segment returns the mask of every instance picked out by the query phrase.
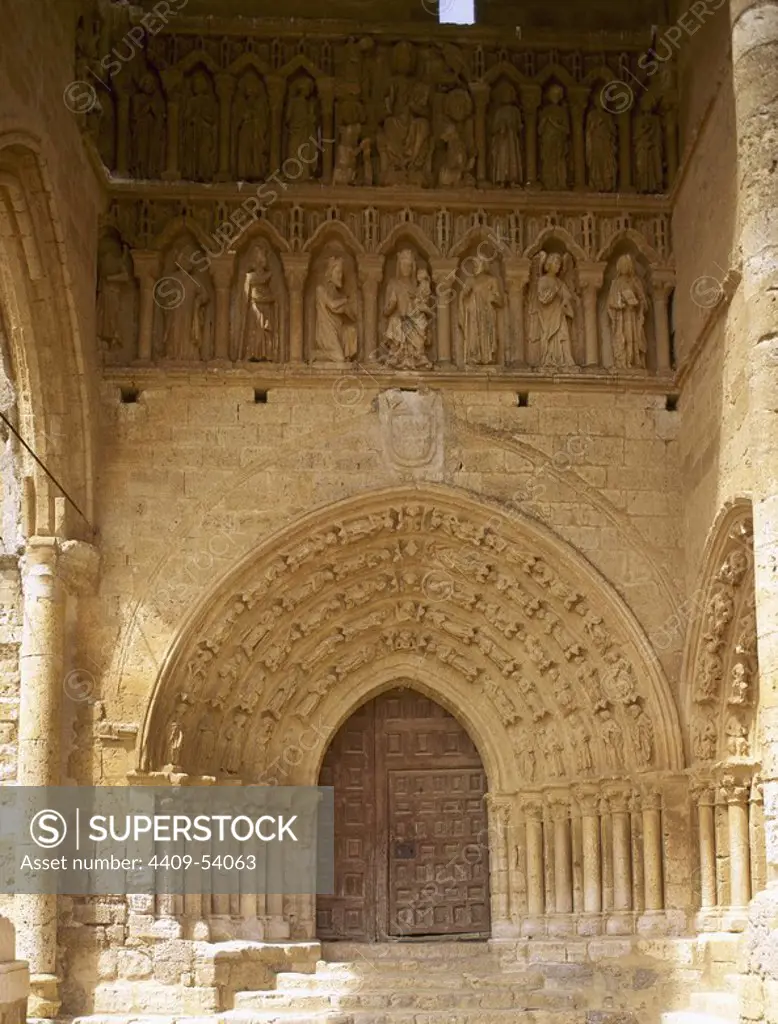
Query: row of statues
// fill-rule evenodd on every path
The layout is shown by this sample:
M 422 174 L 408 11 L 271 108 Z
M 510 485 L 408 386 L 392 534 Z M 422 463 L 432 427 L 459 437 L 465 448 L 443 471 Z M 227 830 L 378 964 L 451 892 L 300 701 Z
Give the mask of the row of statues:
M 353 254 L 331 243 L 310 263 L 304 281 L 298 281 L 296 301 L 279 255 L 266 242 L 257 242 L 235 262 L 226 319 L 219 320 L 214 282 L 206 271 L 178 272 L 190 255 L 190 242 L 173 248 L 166 259 L 168 274 L 156 283 L 157 307 L 154 357 L 183 363 L 217 358 L 216 332 L 227 330 L 230 336 L 220 356 L 231 361 L 281 363 L 293 358 L 290 351 L 290 308 L 298 300 L 304 337 L 299 356 L 319 364 L 341 364 L 362 360 L 401 370 L 428 370 L 440 362 L 479 366 L 519 363 L 552 368 L 570 368 L 589 362 L 586 317 L 577 270 L 571 254 L 560 249 L 541 250 L 530 262 L 527 278 L 520 286 L 519 308 L 498 259 L 489 260 L 478 253 L 464 259 L 458 271 L 434 285 L 426 258 L 410 245 L 398 249 L 375 279 L 375 306 L 371 314 Z M 649 301 L 645 270 L 632 254 L 622 252 L 613 259 L 597 295 L 601 341 L 599 363 L 618 369 L 641 370 L 652 368 L 653 306 Z M 109 362 L 120 363 L 134 359 L 138 301 L 131 256 L 115 235 L 106 235 L 101 246 L 98 294 L 98 331 Z M 517 359 L 510 339 L 518 333 L 527 340 L 523 359 Z M 446 355 L 446 332 L 455 342 Z M 518 308 L 522 323 L 514 321 Z
M 196 66 L 166 89 L 158 72 L 147 64 L 121 86 L 131 88 L 125 117 L 113 84 L 97 89 L 95 104 L 87 115 L 87 126 L 94 136 L 103 162 L 111 171 L 140 180 L 166 179 L 205 182 L 224 180 L 262 182 L 274 178 L 291 184 L 311 181 L 356 186 L 541 188 L 555 192 L 576 188 L 597 192 L 630 191 L 659 194 L 669 187 L 675 166 L 673 123 L 666 118 L 660 98 L 646 91 L 627 114 L 609 107 L 606 83 L 595 82 L 572 101 L 565 86 L 554 79 L 530 92 L 505 76 L 486 86 L 457 81 L 436 86 L 418 74 L 406 46 L 398 42 L 392 56 L 392 72 L 377 108 L 370 109 L 362 95 L 326 87 L 304 69 L 270 86 L 252 65 L 220 86 L 205 65 Z

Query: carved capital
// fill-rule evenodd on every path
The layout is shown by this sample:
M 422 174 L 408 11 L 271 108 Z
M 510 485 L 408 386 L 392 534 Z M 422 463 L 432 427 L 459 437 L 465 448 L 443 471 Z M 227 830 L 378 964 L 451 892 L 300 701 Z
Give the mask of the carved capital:
M 666 299 L 676 285 L 674 270 L 654 268 L 651 273 L 651 285 L 653 293 L 656 298 Z
M 526 820 L 538 823 L 542 823 L 544 806 L 541 797 L 537 795 L 522 798 L 521 804 L 521 808 Z
M 554 791 L 546 794 L 546 801 L 551 817 L 554 822 L 564 821 L 568 819 L 570 815 L 570 797 L 568 793 Z
M 292 289 L 297 289 L 302 288 L 307 276 L 310 260 L 310 254 L 306 253 L 282 253 L 281 257 L 288 283 Z
M 94 546 L 82 541 L 36 536 L 30 538 L 21 561 L 22 578 L 26 581 L 34 578 L 38 581 L 47 576 L 52 583 L 55 577 L 63 584 L 68 593 L 74 596 L 92 593 L 96 590 L 99 574 L 99 553 Z
M 592 289 L 596 291 L 602 286 L 605 272 L 607 264 L 603 262 L 582 262 L 577 265 L 577 275 L 582 288 L 587 289 Z
M 166 69 L 161 72 L 162 83 L 168 100 L 172 102 L 177 102 L 179 98 L 179 94 L 183 83 L 183 73 L 175 69 Z
M 590 91 L 587 86 L 575 86 L 568 89 L 568 94 L 571 108 L 574 114 L 579 117 L 583 117 L 589 103 Z
M 160 271 L 161 255 L 158 251 L 133 249 L 131 252 L 136 277 L 142 282 L 154 281 L 159 277 Z
M 528 283 L 530 275 L 531 263 L 530 259 L 515 257 L 510 257 L 505 259 L 503 265 L 506 279 L 509 285 L 514 285 L 522 287 Z
M 715 805 L 715 787 L 712 781 L 708 780 L 696 780 L 691 783 L 690 788 L 690 795 L 693 802 L 698 806 L 707 806 L 711 807 Z
M 722 776 L 719 783 L 719 790 L 720 796 L 723 802 L 729 805 L 744 805 L 749 801 L 751 790 L 751 780 L 735 774 L 731 773 Z
M 236 86 L 236 81 L 232 74 L 222 72 L 216 75 L 215 80 L 216 93 L 220 99 L 224 98 L 227 99 L 231 98 L 234 93 Z
M 234 257 L 227 255 L 223 255 L 211 259 L 210 268 L 215 288 L 218 290 L 230 288 L 233 279 L 235 262 Z
M 575 797 L 581 810 L 582 816 L 592 817 L 597 816 L 599 811 L 600 795 L 597 786 L 578 786 L 574 791 Z
M 507 830 L 510 824 L 511 817 L 513 806 L 513 799 L 508 796 L 498 794 L 486 793 L 486 802 L 490 818 L 499 830 Z
M 661 790 L 652 786 L 646 786 L 640 792 L 640 798 L 643 810 L 653 810 L 658 811 L 662 809 L 663 800 Z
M 433 280 L 436 285 L 446 283 L 455 276 L 459 266 L 459 261 L 455 258 L 434 258 L 429 261 Z
M 609 809 L 611 813 L 620 813 L 625 814 L 629 812 L 629 806 L 632 790 L 626 789 L 614 789 L 608 791 L 605 798 Z
M 286 88 L 286 80 L 278 76 L 268 75 L 265 80 L 266 85 L 271 106 L 271 108 L 280 109 L 284 99 Z
M 383 274 L 385 259 L 383 255 L 362 255 L 358 262 L 358 272 L 360 284 L 364 286 L 377 285 L 379 284 Z
M 542 100 L 542 91 L 540 85 L 534 84 L 521 84 L 520 90 L 522 105 L 526 112 L 536 112 L 540 105 Z

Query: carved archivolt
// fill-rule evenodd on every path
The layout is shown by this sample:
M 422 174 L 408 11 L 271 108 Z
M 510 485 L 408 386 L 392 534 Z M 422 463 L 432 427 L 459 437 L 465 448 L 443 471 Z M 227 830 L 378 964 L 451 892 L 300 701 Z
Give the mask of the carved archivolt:
M 694 762 L 750 762 L 757 759 L 755 720 L 759 681 L 755 608 L 753 533 L 750 504 L 740 502 L 726 512 L 709 548 L 704 579 L 697 590 L 696 613 L 686 658 L 690 708 L 691 748 Z
M 367 693 L 387 666 L 402 665 L 402 676 L 429 676 L 452 683 L 449 703 L 473 704 L 488 724 L 480 742 L 513 752 L 513 774 L 526 783 L 679 768 L 681 755 L 674 707 L 661 673 L 628 612 L 588 565 L 536 526 L 435 490 L 396 492 L 350 501 L 311 518 L 234 573 L 229 585 L 195 620 L 162 673 L 145 727 L 143 767 L 158 769 L 170 764 L 192 773 L 259 779 L 273 750 L 282 751 L 315 722 L 354 707 L 351 694 Z M 338 720 L 319 741 L 320 755 Z

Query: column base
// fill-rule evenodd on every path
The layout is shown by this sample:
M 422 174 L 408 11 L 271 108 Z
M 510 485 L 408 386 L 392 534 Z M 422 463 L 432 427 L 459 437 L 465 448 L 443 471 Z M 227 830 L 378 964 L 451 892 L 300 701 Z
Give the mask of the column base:
M 748 906 L 728 906 L 721 909 L 720 924 L 722 931 L 741 932 L 745 931 L 748 925 L 749 914 L 749 910 Z
M 61 1000 L 59 996 L 59 987 L 61 979 L 57 975 L 45 974 L 39 974 L 30 976 L 30 993 L 28 1003 L 28 1018 L 36 1018 L 53 1019 L 58 1016 L 61 1005 Z
M 635 927 L 635 916 L 633 912 L 629 911 L 615 911 L 608 914 L 606 918 L 605 931 L 607 935 L 630 935 L 634 933 Z
M 637 932 L 642 935 L 666 935 L 670 930 L 670 924 L 666 911 L 647 911 L 637 916 L 636 927 Z
M 578 916 L 577 927 L 577 932 L 579 936 L 586 937 L 592 937 L 602 934 L 604 925 L 603 915 L 599 913 L 583 913 Z
M 546 935 L 547 919 L 545 916 L 529 916 L 522 919 L 520 929 L 521 936 L 530 938 L 535 937 L 540 937 Z
M 491 940 L 514 940 L 521 937 L 521 929 L 518 924 L 510 921 L 497 921 L 492 923 L 492 931 Z
M 265 921 L 265 926 L 264 931 L 266 940 L 270 941 L 281 940 L 285 940 L 290 938 L 290 925 L 288 921 L 283 918 L 275 917 L 268 917 Z
M 547 933 L 549 937 L 561 937 L 572 936 L 576 934 L 576 917 L 571 913 L 567 914 L 562 914 L 550 915 L 547 919 Z

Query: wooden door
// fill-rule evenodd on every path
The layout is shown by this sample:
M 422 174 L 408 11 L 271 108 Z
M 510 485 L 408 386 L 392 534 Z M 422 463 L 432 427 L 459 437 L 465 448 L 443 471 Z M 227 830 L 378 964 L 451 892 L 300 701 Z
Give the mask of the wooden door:
M 320 938 L 370 941 L 402 936 L 469 935 L 488 936 L 490 930 L 485 772 L 475 747 L 460 724 L 439 705 L 413 690 L 392 690 L 360 708 L 339 731 L 325 757 L 320 784 L 335 786 L 335 895 L 317 900 L 318 933 Z

